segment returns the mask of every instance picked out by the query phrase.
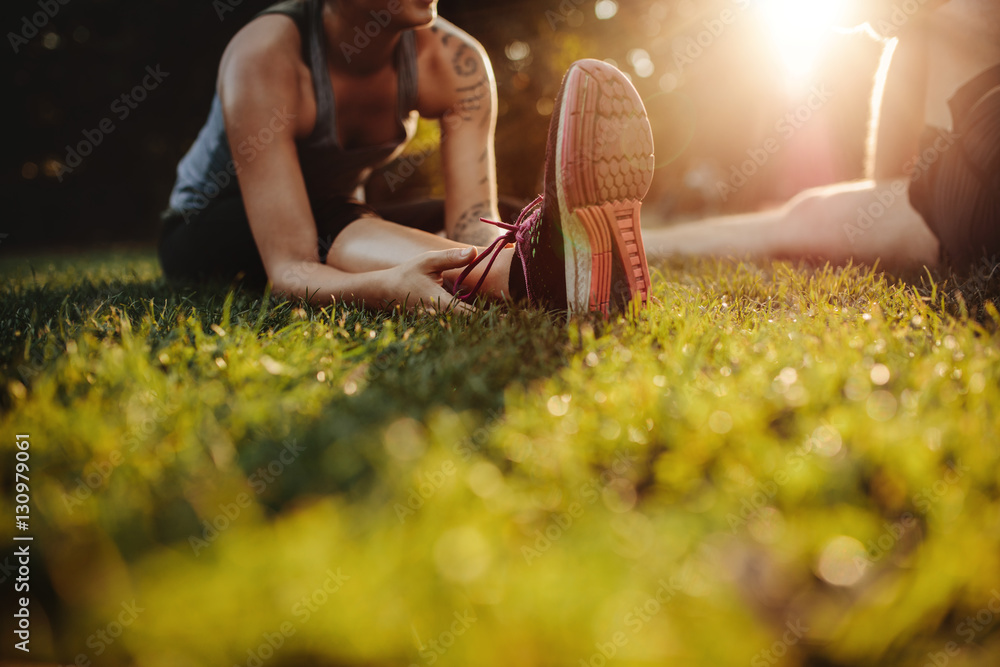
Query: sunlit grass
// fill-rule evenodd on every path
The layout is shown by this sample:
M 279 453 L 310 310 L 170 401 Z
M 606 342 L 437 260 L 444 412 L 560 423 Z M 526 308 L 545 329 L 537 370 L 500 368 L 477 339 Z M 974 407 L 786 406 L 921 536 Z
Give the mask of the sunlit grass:
M 955 642 L 954 664 L 993 665 L 1000 658 L 994 598 L 1000 601 L 1000 514 L 997 434 L 1000 376 L 996 309 L 980 302 L 972 318 L 942 292 L 896 283 L 866 268 L 820 269 L 707 262 L 662 267 L 648 312 L 608 323 L 586 318 L 565 324 L 538 312 L 490 310 L 473 316 L 389 316 L 340 307 L 317 309 L 243 293 L 197 293 L 164 285 L 149 254 L 111 255 L 7 264 L 0 306 L 1 431 L 32 434 L 33 597 L 40 602 L 32 656 L 71 663 L 81 654 L 95 664 L 581 665 L 923 664 Z M 134 601 L 140 609 L 110 644 L 100 638 Z M 13 458 L 12 442 L 4 437 L 4 469 Z M 7 485 L 1 515 L 14 514 Z M 46 655 L 47 626 L 59 653 Z

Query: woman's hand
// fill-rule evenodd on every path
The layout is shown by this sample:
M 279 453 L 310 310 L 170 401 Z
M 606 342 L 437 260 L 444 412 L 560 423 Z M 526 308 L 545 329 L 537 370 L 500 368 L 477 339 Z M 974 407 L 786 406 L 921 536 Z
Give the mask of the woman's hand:
M 463 312 L 473 312 L 474 308 L 457 299 L 443 287 L 445 271 L 464 267 L 475 259 L 477 253 L 474 247 L 465 247 L 423 253 L 406 262 L 386 271 L 391 276 L 388 281 L 386 299 L 407 310 L 422 309 L 433 311 L 444 309 L 453 304 L 456 310 Z

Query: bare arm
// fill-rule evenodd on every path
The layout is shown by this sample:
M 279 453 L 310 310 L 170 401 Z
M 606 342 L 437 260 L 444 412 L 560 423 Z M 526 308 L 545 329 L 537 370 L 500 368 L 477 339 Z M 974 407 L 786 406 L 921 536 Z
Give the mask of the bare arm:
M 491 64 L 484 50 L 474 39 L 440 18 L 437 23 L 442 42 L 441 87 L 445 94 L 442 103 L 444 111 L 440 118 L 442 163 L 445 186 L 445 230 L 448 238 L 469 244 L 486 245 L 498 235 L 498 229 L 480 222 L 480 217 L 498 220 L 494 137 L 497 113 L 496 85 Z
M 919 142 L 925 123 L 926 90 L 928 65 L 926 27 L 921 24 L 910 26 L 889 43 L 881 65 L 872 100 L 872 120 L 869 139 L 868 176 L 876 180 L 908 177 L 905 166 L 918 152 Z
M 303 75 L 298 32 L 286 18 L 266 16 L 250 24 L 232 41 L 220 65 L 219 88 L 227 133 L 250 226 L 266 272 L 275 292 L 309 299 L 323 304 L 341 300 L 378 307 L 391 303 L 411 306 L 416 302 L 447 302 L 451 296 L 440 287 L 437 263 L 424 264 L 426 257 L 385 270 L 351 274 L 319 262 L 318 237 L 295 144 L 296 135 L 307 134 L 313 121 L 303 118 L 314 111 L 303 100 Z M 467 262 L 457 256 L 437 258 L 461 265 Z M 258 138 L 271 135 L 273 139 L 264 145 Z

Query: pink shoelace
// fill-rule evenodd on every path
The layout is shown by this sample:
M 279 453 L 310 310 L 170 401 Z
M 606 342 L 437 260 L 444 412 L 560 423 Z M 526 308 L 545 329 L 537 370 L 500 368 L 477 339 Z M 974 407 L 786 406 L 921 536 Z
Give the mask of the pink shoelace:
M 502 249 L 512 242 L 523 248 L 528 242 L 530 232 L 540 219 L 543 196 L 539 196 L 522 210 L 516 221 L 512 224 L 480 218 L 481 221 L 504 229 L 506 233 L 498 237 L 480 254 L 466 268 L 459 277 L 455 284 L 454 293 L 456 297 L 464 301 L 469 301 L 477 295 L 485 279 Z M 491 257 L 481 277 L 472 290 L 464 294 L 459 294 L 459 289 L 466 278 L 487 256 Z

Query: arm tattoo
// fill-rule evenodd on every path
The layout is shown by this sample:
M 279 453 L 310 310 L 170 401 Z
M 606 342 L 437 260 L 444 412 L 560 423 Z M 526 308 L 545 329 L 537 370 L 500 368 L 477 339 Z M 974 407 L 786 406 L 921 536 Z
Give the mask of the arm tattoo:
M 488 201 L 481 201 L 472 206 L 460 215 L 454 229 L 454 240 L 475 245 L 488 245 L 496 236 L 485 223 L 481 223 L 480 218 L 485 217 L 491 214 L 491 208 Z
M 466 44 L 462 43 L 457 50 L 452 60 L 453 69 L 457 75 L 465 77 L 475 75 L 479 68 L 477 54 L 469 48 Z
M 456 92 L 459 98 L 455 108 L 462 120 L 472 120 L 474 112 L 482 110 L 482 101 L 488 97 L 489 93 L 488 79 L 484 77 L 474 84 L 457 88 Z

